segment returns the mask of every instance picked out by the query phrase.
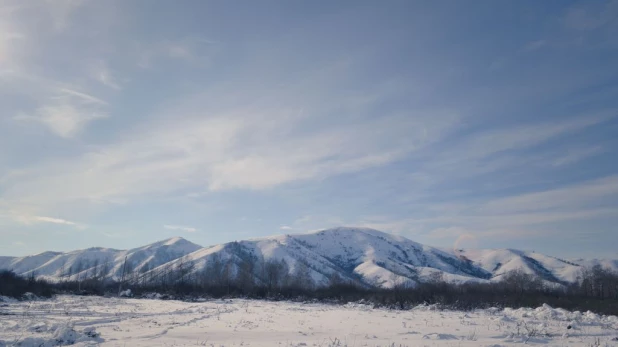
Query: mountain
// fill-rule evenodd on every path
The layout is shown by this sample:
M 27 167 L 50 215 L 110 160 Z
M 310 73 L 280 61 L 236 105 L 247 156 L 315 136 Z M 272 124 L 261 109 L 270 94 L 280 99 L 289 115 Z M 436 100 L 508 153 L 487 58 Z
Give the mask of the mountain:
M 207 270 L 208 264 L 219 262 L 232 264 L 232 272 L 237 274 L 247 261 L 254 263 L 254 281 L 260 282 L 259 267 L 270 261 L 285 261 L 292 276 L 299 266 L 307 269 L 315 284 L 326 285 L 334 274 L 343 279 L 367 286 L 391 287 L 396 284 L 413 284 L 439 279 L 454 283 L 498 281 L 507 271 L 518 270 L 537 276 L 549 283 L 565 284 L 576 281 L 583 265 L 594 264 L 564 260 L 536 253 L 509 249 L 481 250 L 443 250 L 417 243 L 405 238 L 366 228 L 334 228 L 306 234 L 284 235 L 234 242 L 202 249 L 151 271 L 155 276 L 170 269 L 183 267 L 193 273 L 200 274 Z M 602 265 L 618 272 L 618 264 L 605 261 Z
M 59 252 L 45 252 L 37 255 L 22 257 L 12 257 L 0 258 L 0 268 L 13 270 L 15 273 L 26 276 L 34 273 L 36 276 L 52 280 L 56 280 L 61 278 L 74 279 L 93 277 L 107 277 L 117 279 L 121 277 L 125 260 L 129 271 L 144 272 L 203 248 L 180 237 L 175 237 L 145 246 L 129 250 L 119 250 L 108 248 L 95 247 L 63 253 Z
M 152 271 L 159 273 L 170 267 L 178 267 L 181 262 L 193 272 L 198 273 L 202 271 L 216 259 L 233 265 L 233 271 L 237 273 L 243 262 L 249 260 L 258 266 L 270 261 L 284 261 L 288 266 L 290 274 L 294 274 L 300 266 L 307 269 L 314 282 L 320 285 L 327 284 L 332 276 L 336 274 L 343 279 L 364 285 L 390 287 L 397 283 L 426 281 L 437 274 L 442 275 L 444 279 L 450 282 L 482 281 L 490 278 L 491 274 L 468 261 L 433 247 L 425 246 L 407 239 L 367 228 L 335 228 L 308 234 L 285 235 L 234 242 L 202 249 Z M 255 281 L 261 281 L 256 273 Z
M 575 282 L 581 269 L 580 264 L 568 261 L 534 252 L 527 252 L 511 249 L 494 249 L 490 250 L 458 250 L 457 253 L 462 257 L 469 259 L 477 266 L 491 273 L 491 278 L 496 280 L 506 273 L 513 270 L 521 270 L 528 274 L 537 276 L 546 281 L 557 283 L 568 283 Z
M 50 252 L 24 257 L 0 257 L 0 268 L 11 269 L 22 275 L 34 274 L 48 279 L 57 280 L 61 278 L 81 279 L 93 277 L 121 278 L 123 271 L 130 273 L 133 280 L 145 276 L 153 278 L 181 269 L 183 273 L 206 277 L 213 275 L 212 271 L 221 273 L 223 267 L 233 275 L 248 274 L 254 282 L 259 283 L 264 281 L 267 264 L 284 261 L 283 271 L 293 276 L 303 270 L 318 285 L 326 285 L 335 277 L 365 286 L 391 287 L 397 284 L 413 284 L 440 279 L 454 283 L 498 281 L 507 271 L 518 270 L 539 277 L 547 282 L 562 284 L 576 281 L 583 266 L 600 265 L 618 272 L 618 260 L 566 260 L 537 253 L 510 249 L 474 250 L 445 250 L 420 244 L 405 238 L 371 229 L 341 227 L 303 234 L 283 235 L 232 242 L 204 248 L 179 237 L 165 240 L 130 250 L 119 250 L 104 248 L 92 248 L 64 253 Z

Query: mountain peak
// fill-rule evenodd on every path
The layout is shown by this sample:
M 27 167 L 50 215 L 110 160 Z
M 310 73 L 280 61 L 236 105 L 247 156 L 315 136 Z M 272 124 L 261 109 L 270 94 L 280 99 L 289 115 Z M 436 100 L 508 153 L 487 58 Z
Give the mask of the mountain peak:
M 345 237 L 348 236 L 359 237 L 363 237 L 370 236 L 385 239 L 387 239 L 398 242 L 406 241 L 409 242 L 414 242 L 412 241 L 400 236 L 367 227 L 341 226 L 312 232 L 309 234 L 322 235 L 328 235 L 335 236 L 337 235 Z
M 196 248 L 202 248 L 202 246 L 196 244 L 184 238 L 179 236 L 175 236 L 170 238 L 164 239 L 150 244 L 142 247 L 136 248 L 138 249 L 157 248 L 165 246 L 183 247 Z
M 375 229 L 365 227 L 339 226 L 341 227 L 336 227 L 309 232 L 315 234 L 326 234 L 349 233 L 362 233 L 376 235 L 391 235 L 384 232 L 379 231 Z
M 189 242 L 189 241 L 179 236 L 174 236 L 176 237 L 169 238 L 162 241 L 162 244 L 166 245 L 170 245 Z

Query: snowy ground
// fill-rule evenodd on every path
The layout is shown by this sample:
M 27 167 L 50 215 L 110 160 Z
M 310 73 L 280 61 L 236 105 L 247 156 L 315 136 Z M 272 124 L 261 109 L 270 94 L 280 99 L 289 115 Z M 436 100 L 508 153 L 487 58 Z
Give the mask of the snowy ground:
M 618 346 L 618 317 L 566 311 L 553 308 L 489 310 L 466 312 L 433 310 L 429 307 L 420 307 L 407 311 L 382 310 L 356 304 L 341 306 L 241 300 L 211 301 L 196 303 L 172 301 L 66 296 L 60 296 L 52 300 L 12 303 L 0 303 L 0 346 L 51 346 L 71 344 L 78 346 L 314 346 L 515 346 L 523 344 L 545 346 Z

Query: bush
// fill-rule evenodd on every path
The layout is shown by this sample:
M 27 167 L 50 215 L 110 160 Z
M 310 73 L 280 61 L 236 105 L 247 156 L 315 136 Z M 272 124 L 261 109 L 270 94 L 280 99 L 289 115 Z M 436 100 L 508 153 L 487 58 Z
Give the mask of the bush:
M 14 272 L 6 270 L 0 270 L 0 295 L 16 298 L 22 298 L 27 293 L 31 293 L 37 296 L 46 297 L 50 297 L 53 293 L 52 285 L 45 281 L 36 279 L 32 276 L 28 279 L 18 276 Z

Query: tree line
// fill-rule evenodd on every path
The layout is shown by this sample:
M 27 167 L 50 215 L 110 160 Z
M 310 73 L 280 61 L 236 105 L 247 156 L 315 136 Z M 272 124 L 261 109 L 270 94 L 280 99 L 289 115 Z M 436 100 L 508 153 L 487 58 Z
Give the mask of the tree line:
M 438 271 L 424 283 L 401 282 L 388 289 L 366 286 L 360 279 L 352 277 L 343 278 L 336 273 L 328 278 L 328 283 L 315 283 L 311 275 L 311 268 L 303 262 L 297 262 L 292 270 L 284 260 L 263 261 L 247 255 L 235 264 L 216 255 L 197 272 L 194 264 L 181 257 L 177 262 L 147 271 L 136 271 L 132 265 L 125 261 L 120 278 L 115 280 L 99 271 L 92 271 L 90 276 L 83 275 L 67 277 L 53 283 L 37 279 L 33 272 L 26 278 L 18 276 L 10 271 L 0 271 L 0 295 L 19 297 L 28 291 L 40 296 L 48 296 L 54 293 L 65 293 L 89 295 L 119 294 L 121 290 L 130 289 L 136 297 L 154 292 L 187 300 L 199 297 L 238 297 L 262 299 L 310 300 L 338 303 L 362 301 L 377 306 L 398 309 L 407 309 L 420 304 L 434 304 L 440 307 L 464 310 L 493 307 L 535 307 L 546 304 L 571 310 L 592 311 L 604 314 L 618 315 L 618 274 L 600 266 L 583 268 L 577 282 L 572 284 L 549 284 L 538 277 L 517 270 L 506 273 L 497 282 L 481 283 L 449 284 L 443 279 Z

